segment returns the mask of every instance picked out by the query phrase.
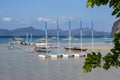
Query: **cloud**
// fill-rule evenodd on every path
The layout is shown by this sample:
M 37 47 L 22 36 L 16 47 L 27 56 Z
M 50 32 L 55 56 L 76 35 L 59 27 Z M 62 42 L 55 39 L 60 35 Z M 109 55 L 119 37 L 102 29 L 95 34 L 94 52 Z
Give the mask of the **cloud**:
M 56 23 L 56 20 L 54 19 L 47 18 L 41 17 L 40 16 L 37 20 L 41 22 L 42 21 L 47 21 L 47 22 L 52 24 Z
M 36 20 L 41 21 L 51 21 L 51 19 L 47 18 L 40 17 Z
M 68 16 L 64 16 L 59 18 L 65 20 L 71 20 L 75 18 L 72 16 L 70 16 L 66 17 Z
M 58 17 L 59 24 L 63 24 L 64 23 L 69 21 L 67 20 L 71 20 L 71 21 L 75 18 L 72 16 L 64 16 L 59 18 Z M 40 17 L 36 19 L 40 22 L 45 21 L 46 21 L 51 24 L 56 24 L 56 19 L 48 18 Z
M 75 18 L 72 16 L 62 16 L 64 17 L 60 17 L 59 20 L 60 23 L 64 23 L 68 21 L 68 20 L 72 20 L 71 21 Z
M 12 18 L 8 17 L 5 17 L 1 20 L 7 22 L 12 21 Z

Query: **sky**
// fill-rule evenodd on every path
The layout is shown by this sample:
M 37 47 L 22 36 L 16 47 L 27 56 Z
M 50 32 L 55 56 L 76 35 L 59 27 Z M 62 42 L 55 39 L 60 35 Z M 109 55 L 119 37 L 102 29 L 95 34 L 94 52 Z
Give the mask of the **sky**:
M 86 4 L 87 0 L 0 0 L 0 29 L 13 29 L 27 27 L 31 26 L 38 29 L 44 29 L 44 21 L 47 21 L 48 23 L 48 28 L 51 29 L 56 29 L 56 20 L 58 20 L 59 24 L 59 28 L 64 29 L 62 30 L 67 30 L 68 28 L 68 20 L 72 21 L 71 22 L 71 27 L 72 29 L 79 28 L 80 26 L 80 21 L 82 21 L 82 26 L 85 27 L 90 27 L 91 29 L 91 21 L 93 21 L 94 25 L 94 29 L 98 31 L 100 31 L 111 32 L 111 31 L 113 24 L 117 19 L 113 16 L 111 15 L 112 9 L 107 6 L 103 6 L 99 7 L 95 6 L 94 8 L 86 8 Z

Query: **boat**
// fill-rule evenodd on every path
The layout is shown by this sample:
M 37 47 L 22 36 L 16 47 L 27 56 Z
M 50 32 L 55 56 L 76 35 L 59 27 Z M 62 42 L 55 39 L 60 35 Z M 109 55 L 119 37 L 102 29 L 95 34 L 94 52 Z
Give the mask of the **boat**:
M 40 38 L 39 41 L 46 42 L 47 40 L 47 39 L 43 37 L 44 38 Z
M 17 44 L 20 44 L 23 39 L 21 38 L 14 38 L 11 40 Z
M 79 47 L 63 47 L 67 50 L 76 50 L 83 51 L 87 51 L 87 49 L 82 49 Z
M 13 50 L 15 47 L 15 43 L 13 42 L 9 42 L 8 45 L 9 43 L 8 48 L 8 49 Z
M 52 40 L 57 40 L 57 37 L 51 37 Z
M 105 37 L 100 39 L 104 40 L 111 40 L 111 38 Z
M 79 40 L 76 38 L 70 37 L 72 38 L 65 38 L 62 40 Z
M 48 45 L 47 43 L 38 42 L 34 44 L 33 43 L 34 50 L 37 52 L 46 52 L 52 49 L 57 48 L 57 47 L 52 45 Z
M 50 49 L 56 48 L 56 47 L 48 44 L 48 38 L 47 33 L 48 35 L 47 30 L 47 21 L 45 21 L 45 38 L 42 38 L 38 41 L 40 42 L 38 42 L 34 44 L 33 43 L 34 49 L 35 51 L 40 52 L 49 52 Z
M 50 45 L 49 47 L 46 43 L 35 43 L 34 46 L 34 50 L 37 52 L 45 52 L 50 49 Z

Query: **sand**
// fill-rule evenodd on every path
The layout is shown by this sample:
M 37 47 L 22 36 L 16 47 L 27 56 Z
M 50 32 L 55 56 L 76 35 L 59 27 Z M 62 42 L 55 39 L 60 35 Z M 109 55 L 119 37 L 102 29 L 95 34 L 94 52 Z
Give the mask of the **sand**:
M 114 47 L 111 45 L 95 45 L 92 49 L 92 46 L 84 46 L 82 47 L 88 49 L 88 51 L 101 52 L 110 52 L 110 50 Z
M 85 74 L 83 71 L 84 57 L 78 58 L 63 58 L 53 59 L 51 58 L 43 59 L 37 56 L 40 54 L 34 53 L 29 53 L 24 51 L 26 47 L 26 46 L 21 47 L 21 49 L 17 49 L 17 48 L 13 50 L 9 50 L 5 45 L 0 45 L 0 64 L 1 62 L 0 69 L 0 80 L 120 80 L 120 67 L 117 68 L 113 67 L 109 67 L 111 68 L 107 71 L 101 68 L 96 68 L 92 70 L 92 72 Z M 106 50 L 104 51 L 111 50 L 109 49 L 113 47 L 108 45 L 106 46 L 94 46 L 94 48 L 96 51 L 100 49 L 102 51 Z M 83 46 L 86 47 L 90 50 L 92 50 L 91 46 Z M 64 49 L 63 50 L 64 52 Z

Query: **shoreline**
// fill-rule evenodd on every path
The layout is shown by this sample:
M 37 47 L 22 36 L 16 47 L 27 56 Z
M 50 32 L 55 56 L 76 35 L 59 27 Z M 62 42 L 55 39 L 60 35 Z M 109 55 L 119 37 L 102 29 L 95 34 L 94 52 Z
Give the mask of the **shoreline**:
M 111 49 L 115 46 L 113 45 L 95 45 L 94 44 L 93 49 L 91 45 L 84 45 L 83 44 L 82 49 L 86 49 L 88 50 L 84 52 L 103 52 L 101 53 L 111 52 Z M 8 45 L 6 44 L 1 44 L 1 46 L 8 47 Z M 80 52 L 77 50 L 73 50 L 73 52 Z M 65 52 L 65 50 L 63 49 L 61 50 Z M 64 48 L 63 45 L 62 48 Z M 25 45 L 24 47 L 26 47 Z M 78 46 L 77 45 L 77 47 L 78 47 Z
M 115 46 L 111 45 L 94 45 L 92 49 L 92 46 L 86 46 L 88 45 L 82 47 L 85 49 L 88 49 L 88 51 L 93 52 L 111 52 L 111 49 Z

